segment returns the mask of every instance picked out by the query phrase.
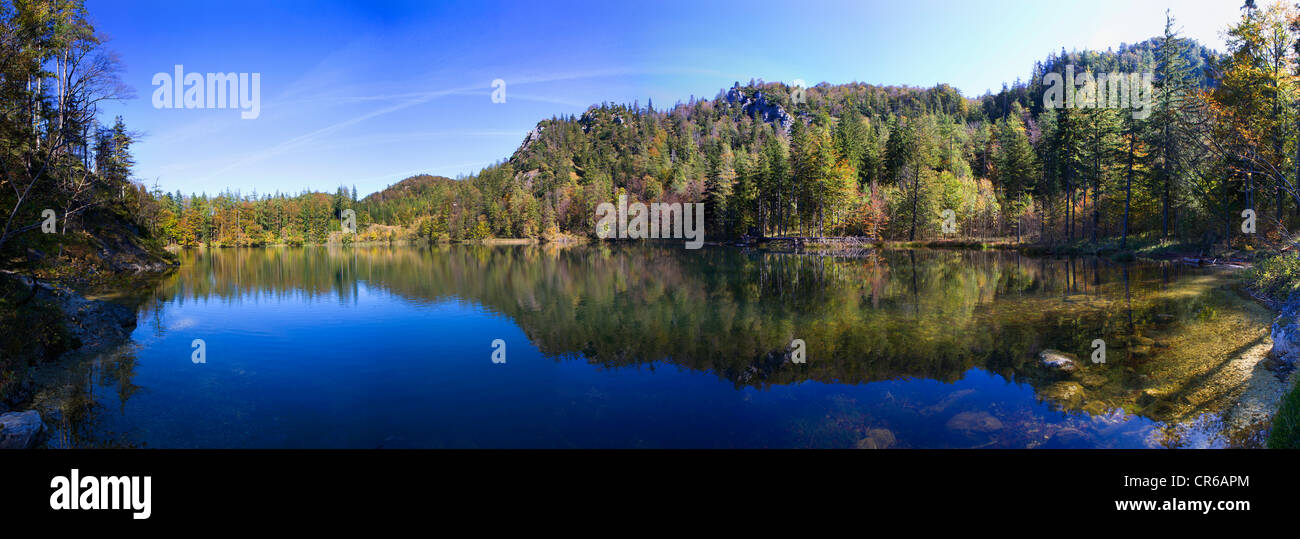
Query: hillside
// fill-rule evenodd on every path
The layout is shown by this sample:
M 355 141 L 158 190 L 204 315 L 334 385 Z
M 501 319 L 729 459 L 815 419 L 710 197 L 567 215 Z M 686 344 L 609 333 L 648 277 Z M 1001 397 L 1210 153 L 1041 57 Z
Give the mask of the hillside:
M 1072 65 L 1076 71 L 1178 71 L 1178 88 L 1212 88 L 1214 52 L 1191 40 L 1159 37 L 1113 50 L 1053 53 L 1033 66 L 1028 83 L 1018 82 L 995 94 L 970 99 L 945 83 L 929 88 L 823 83 L 807 89 L 797 104 L 793 88 L 783 83 L 754 80 L 722 90 L 712 99 L 691 100 L 662 110 L 647 106 L 601 103 L 576 116 L 555 117 L 539 122 L 507 160 L 461 182 L 422 176 L 408 179 L 362 201 L 363 221 L 412 228 L 418 237 L 446 235 L 452 239 L 538 236 L 549 230 L 589 235 L 595 206 L 625 193 L 635 200 L 706 201 L 710 236 L 726 238 L 760 230 L 763 234 L 864 235 L 898 239 L 933 238 L 940 232 L 931 215 L 952 207 L 966 232 L 979 237 L 1007 236 L 1032 226 L 1039 236 L 1070 237 L 1097 229 L 1109 236 L 1118 228 L 1114 185 L 1121 162 L 1117 144 L 1125 128 L 1121 110 L 1107 118 L 1079 111 L 1044 110 L 1042 74 Z M 1102 146 L 1087 147 L 1085 132 L 1105 129 Z M 1096 222 L 1075 223 L 1077 211 L 1098 211 Z M 1108 156 L 1101 167 L 1088 167 L 1089 155 Z M 1139 162 L 1139 172 L 1149 177 L 1158 165 Z M 1154 214 L 1146 213 L 1133 220 L 1149 229 Z M 1151 201 L 1141 198 L 1136 202 L 1149 212 Z M 1076 207 L 1096 194 L 1101 194 L 1085 208 Z
M 886 240 L 1028 240 L 1051 245 L 1134 235 L 1216 239 L 1225 236 L 1225 209 L 1252 189 L 1227 178 L 1233 160 L 1211 156 L 1205 142 L 1219 136 L 1207 102 L 1234 60 L 1177 35 L 1170 20 L 1165 35 L 1109 50 L 1050 53 L 998 93 L 968 98 L 950 84 L 921 87 L 822 83 L 799 92 L 785 83 L 752 80 L 719 90 L 715 96 L 657 108 L 653 105 L 597 103 L 578 115 L 557 116 L 537 122 L 511 155 L 465 179 L 415 175 L 358 201 L 355 188 L 326 192 L 196 195 L 157 193 L 160 210 L 155 228 L 164 239 L 186 247 L 404 240 L 473 241 L 491 238 L 555 238 L 565 235 L 592 236 L 596 206 L 625 194 L 633 201 L 704 202 L 708 237 L 713 242 L 741 236 L 852 236 Z M 1075 72 L 1154 72 L 1156 116 L 1135 123 L 1120 109 L 1045 109 L 1043 73 L 1065 71 L 1071 65 Z M 355 208 L 360 229 L 355 236 L 338 233 L 342 211 Z M 945 236 L 938 216 L 950 209 L 955 231 Z M 1262 87 L 1266 82 L 1252 79 L 1234 88 Z M 1241 109 L 1252 101 L 1223 95 Z
M 1172 19 L 1162 36 L 1109 50 L 1050 53 L 998 93 L 968 98 L 949 84 L 921 87 L 821 83 L 800 92 L 784 83 L 752 80 L 719 90 L 715 96 L 657 108 L 653 105 L 600 103 L 577 115 L 557 116 L 537 122 L 509 157 L 462 180 L 420 174 L 360 200 L 344 186 L 333 193 L 189 195 L 161 193 L 159 230 L 163 236 L 185 247 L 403 240 L 473 241 L 491 238 L 555 238 L 565 235 L 592 236 L 596 206 L 625 195 L 634 201 L 704 202 L 709 241 L 746 236 L 850 236 L 886 240 L 1027 240 L 1051 246 L 1081 241 L 1125 243 L 1129 235 L 1214 241 L 1227 236 L 1226 210 L 1256 188 L 1231 179 L 1234 162 L 1227 147 L 1208 145 L 1234 126 L 1206 116 L 1236 109 L 1247 111 L 1266 96 L 1229 95 L 1267 86 L 1268 81 L 1243 79 L 1223 86 L 1224 74 L 1243 73 L 1238 56 L 1219 55 L 1194 41 L 1178 37 Z M 1154 72 L 1152 117 L 1137 121 L 1128 110 L 1113 108 L 1044 108 L 1044 72 L 1065 72 L 1069 65 L 1076 72 Z M 355 208 L 360 228 L 355 236 L 337 233 L 344 208 Z M 952 232 L 945 234 L 940 215 L 951 215 Z M 1249 120 L 1241 128 L 1262 130 L 1260 120 Z
M 403 198 L 427 196 L 439 189 L 453 187 L 456 180 L 440 176 L 426 175 L 417 175 L 402 180 L 380 191 L 367 196 L 363 200 L 363 202 L 377 204 L 389 201 L 396 201 Z

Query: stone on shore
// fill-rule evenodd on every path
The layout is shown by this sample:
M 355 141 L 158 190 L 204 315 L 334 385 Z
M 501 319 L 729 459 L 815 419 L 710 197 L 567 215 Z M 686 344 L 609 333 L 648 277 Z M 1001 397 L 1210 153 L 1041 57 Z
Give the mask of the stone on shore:
M 1296 359 L 1300 354 L 1300 297 L 1293 296 L 1283 306 L 1279 315 L 1275 320 L 1271 329 L 1271 339 L 1273 343 L 1272 355 L 1285 365 L 1295 364 Z

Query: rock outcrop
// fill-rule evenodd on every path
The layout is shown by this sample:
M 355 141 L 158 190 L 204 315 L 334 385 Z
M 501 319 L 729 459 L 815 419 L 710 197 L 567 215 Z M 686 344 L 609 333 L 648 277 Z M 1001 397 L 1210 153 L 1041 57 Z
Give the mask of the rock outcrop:
M 732 105 L 739 105 L 745 114 L 751 116 L 757 116 L 767 123 L 779 123 L 782 130 L 788 130 L 795 119 L 780 105 L 769 101 L 763 91 L 759 90 L 755 91 L 753 96 L 746 96 L 737 83 L 726 93 L 725 100 Z
M 34 285 L 36 289 L 35 300 L 54 304 L 66 314 L 66 327 L 71 335 L 85 346 L 94 346 L 104 343 L 114 343 L 126 340 L 136 325 L 136 313 L 131 307 L 107 301 L 88 299 L 65 287 L 53 285 L 42 281 L 36 281 Z M 12 274 L 27 287 L 33 286 L 33 280 L 26 275 Z
M 56 313 L 54 324 L 59 325 L 58 336 L 47 339 L 36 339 L 29 334 L 20 342 L 25 356 L 15 359 L 30 365 L 52 360 L 74 352 L 92 354 L 127 341 L 137 324 L 136 310 L 132 307 L 113 302 L 87 298 L 65 287 L 33 279 L 25 275 L 9 272 L 0 272 L 0 279 L 16 279 L 25 289 L 32 290 L 30 301 Z M 30 378 L 24 377 L 0 395 L 0 405 L 21 409 L 37 390 Z M 44 325 L 43 329 L 27 328 L 34 333 L 55 331 Z
M 1271 337 L 1273 343 L 1272 356 L 1276 361 L 1288 367 L 1295 365 L 1297 357 L 1300 357 L 1300 294 L 1295 294 L 1283 304 L 1277 317 L 1272 324 Z
M 528 132 L 520 146 L 516 149 L 515 154 L 519 154 L 528 150 L 532 145 L 534 143 L 541 139 L 542 133 L 545 129 L 545 126 L 540 123 Z

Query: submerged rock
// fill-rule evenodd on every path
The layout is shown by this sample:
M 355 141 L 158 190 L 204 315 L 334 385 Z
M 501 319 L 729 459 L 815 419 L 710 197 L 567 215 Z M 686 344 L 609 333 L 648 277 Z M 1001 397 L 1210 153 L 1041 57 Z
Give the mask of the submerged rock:
M 871 429 L 867 432 L 867 436 L 856 443 L 857 449 L 886 449 L 892 446 L 896 443 L 896 437 L 890 430 L 881 428 Z
M 1101 374 L 1091 373 L 1093 374 L 1085 374 L 1082 376 L 1080 381 L 1085 388 L 1094 389 L 1104 386 L 1109 380 L 1107 377 Z
M 969 432 L 990 432 L 1003 429 L 1003 425 L 1001 421 L 987 412 L 981 411 L 968 411 L 959 413 L 950 419 L 946 425 L 948 429 Z
M 976 390 L 970 389 L 963 389 L 951 393 L 937 403 L 923 409 L 922 413 L 928 415 L 942 412 L 947 408 L 959 400 L 967 396 L 974 394 Z
M 1106 402 L 1095 400 L 1087 402 L 1082 406 L 1082 410 L 1095 418 L 1107 416 L 1111 411 L 1111 407 Z
M 1065 428 L 1052 435 L 1042 447 L 1050 449 L 1070 449 L 1091 448 L 1093 445 L 1089 436 L 1084 432 L 1076 428 Z
M 32 447 L 43 428 L 43 424 L 38 412 L 33 410 L 25 412 L 11 412 L 0 415 L 0 449 L 26 449 Z
M 1137 404 L 1141 406 L 1149 406 L 1163 398 L 1166 395 L 1161 391 L 1149 388 L 1147 389 L 1143 389 L 1139 394 L 1136 399 Z
M 1062 407 L 1069 408 L 1076 408 L 1081 405 L 1084 397 L 1084 389 L 1082 385 L 1077 382 L 1068 381 L 1054 383 L 1044 388 L 1040 391 L 1040 395 L 1045 399 L 1059 403 Z
M 1041 365 L 1051 370 L 1062 372 L 1072 372 L 1077 369 L 1078 358 L 1072 354 L 1070 354 L 1051 349 L 1045 349 L 1038 354 Z

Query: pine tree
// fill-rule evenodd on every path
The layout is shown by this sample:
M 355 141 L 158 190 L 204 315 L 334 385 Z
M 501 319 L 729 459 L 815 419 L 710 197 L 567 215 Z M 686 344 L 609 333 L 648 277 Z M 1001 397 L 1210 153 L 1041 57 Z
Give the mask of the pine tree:
M 1195 90 L 1195 74 L 1187 58 L 1191 47 L 1178 33 L 1172 13 L 1167 11 L 1164 32 L 1155 53 L 1156 63 L 1154 78 L 1156 93 L 1147 133 L 1153 151 L 1149 154 L 1152 160 L 1153 178 L 1159 191 L 1161 206 L 1161 238 L 1168 238 L 1170 231 L 1171 207 L 1181 191 L 1182 179 L 1179 156 L 1190 144 L 1185 141 L 1189 128 L 1191 99 Z
M 997 145 L 994 157 L 997 180 L 1011 209 L 1010 214 L 1017 218 L 1016 234 L 1018 242 L 1021 235 L 1019 219 L 1028 206 L 1029 195 L 1034 187 L 1033 183 L 1037 175 L 1037 168 L 1034 157 L 1034 150 L 1030 143 L 1022 121 L 1023 110 L 1017 102 L 1007 117 L 998 122 L 996 135 Z
M 710 222 L 716 231 L 725 234 L 727 227 L 728 205 L 732 196 L 734 186 L 737 176 L 735 165 L 735 156 L 729 144 L 723 143 L 712 170 L 706 182 L 705 195 L 707 203 L 706 210 Z

